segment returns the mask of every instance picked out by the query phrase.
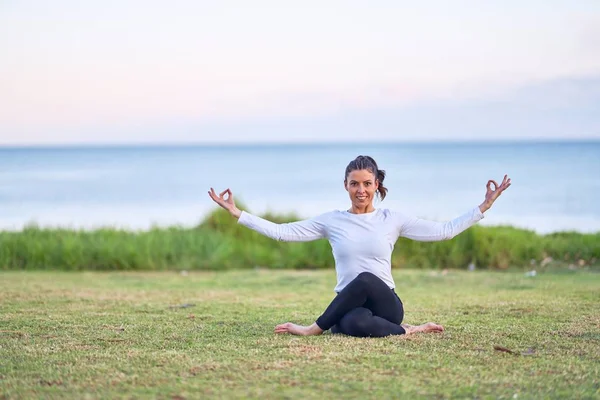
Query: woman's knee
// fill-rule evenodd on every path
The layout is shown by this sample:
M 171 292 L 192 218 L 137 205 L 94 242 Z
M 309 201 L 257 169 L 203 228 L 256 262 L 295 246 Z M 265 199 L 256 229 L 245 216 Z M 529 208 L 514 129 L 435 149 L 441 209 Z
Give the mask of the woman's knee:
M 351 331 L 353 336 L 362 337 L 367 337 L 371 335 L 371 324 L 369 320 L 367 319 L 360 319 L 362 320 L 357 320 L 352 322 L 349 330 Z
M 370 272 L 362 272 L 354 279 L 357 281 L 368 285 L 380 280 L 377 276 Z
M 357 309 L 346 314 L 339 323 L 340 331 L 348 335 L 361 337 L 370 336 L 371 320 L 371 314 L 368 310 Z

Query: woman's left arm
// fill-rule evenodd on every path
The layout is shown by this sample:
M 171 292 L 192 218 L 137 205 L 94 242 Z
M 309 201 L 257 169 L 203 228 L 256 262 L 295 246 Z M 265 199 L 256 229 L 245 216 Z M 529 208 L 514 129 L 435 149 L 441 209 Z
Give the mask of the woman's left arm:
M 479 221 L 484 218 L 483 213 L 490 208 L 501 193 L 509 187 L 511 183 L 510 178 L 505 175 L 501 185 L 499 185 L 493 180 L 488 181 L 485 199 L 479 206 L 475 207 L 464 214 L 447 222 L 439 222 L 412 217 L 396 213 L 398 220 L 399 232 L 399 236 L 418 241 L 438 241 L 451 239 L 475 224 Z

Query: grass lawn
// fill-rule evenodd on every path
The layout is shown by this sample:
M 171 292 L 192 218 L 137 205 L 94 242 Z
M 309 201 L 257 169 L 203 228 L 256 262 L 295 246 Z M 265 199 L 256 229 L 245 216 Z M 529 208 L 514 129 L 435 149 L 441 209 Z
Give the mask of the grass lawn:
M 227 272 L 201 272 L 184 275 L 175 272 L 129 273 L 0 272 L 0 398 L 162 398 L 167 399 L 202 398 L 413 398 L 600 398 L 600 274 L 586 271 L 546 273 L 527 278 L 522 272 L 440 272 L 413 270 L 395 270 L 397 290 L 405 305 L 407 323 L 437 322 L 445 325 L 446 333 L 375 339 L 363 339 L 328 334 L 309 338 L 272 334 L 275 325 L 282 322 L 312 323 L 333 297 L 334 271 L 251 270 Z

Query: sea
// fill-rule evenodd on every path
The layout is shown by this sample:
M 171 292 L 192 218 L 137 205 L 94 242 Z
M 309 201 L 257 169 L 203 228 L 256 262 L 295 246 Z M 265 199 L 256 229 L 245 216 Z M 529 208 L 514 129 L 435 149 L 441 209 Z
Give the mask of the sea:
M 387 199 L 374 203 L 377 208 L 395 209 L 410 215 L 439 221 L 452 219 L 483 202 L 488 179 L 500 182 L 506 173 L 513 183 L 499 198 L 480 223 L 484 225 L 510 225 L 535 231 L 542 234 L 560 231 L 600 232 L 600 141 L 437 143 L 359 143 L 218 145 L 21 147 L 0 147 L 0 230 L 20 230 L 27 226 L 56 227 L 87 230 L 108 227 L 138 231 L 167 226 L 193 227 L 218 206 L 207 195 L 211 187 L 218 191 L 230 188 L 237 202 L 250 212 L 260 214 L 268 211 L 294 215 L 299 219 L 308 218 L 336 209 L 348 209 L 350 201 L 343 184 L 345 167 L 357 155 L 371 155 L 387 174 L 384 184 L 389 188 Z

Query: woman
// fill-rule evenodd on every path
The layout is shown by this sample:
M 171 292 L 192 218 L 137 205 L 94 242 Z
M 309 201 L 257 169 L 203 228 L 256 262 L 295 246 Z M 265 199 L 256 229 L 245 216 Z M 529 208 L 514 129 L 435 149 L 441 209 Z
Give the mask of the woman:
M 321 316 L 311 326 L 301 326 L 289 322 L 275 326 L 275 333 L 290 333 L 296 335 L 318 335 L 329 329 L 334 333 L 341 333 L 358 337 L 378 337 L 426 332 L 442 332 L 445 328 L 432 322 L 417 326 L 402 324 L 404 313 L 402 302 L 394 291 L 395 285 L 391 272 L 391 257 L 395 242 L 400 237 L 421 241 L 438 241 L 451 239 L 483 218 L 483 213 L 490 208 L 499 195 L 511 185 L 510 179 L 505 175 L 501 185 L 492 180 L 488 181 L 485 199 L 481 205 L 450 221 L 443 223 L 414 218 L 395 211 L 373 207 L 373 202 L 376 194 L 383 200 L 388 192 L 384 185 L 385 171 L 379 169 L 374 159 L 368 156 L 359 156 L 346 167 L 344 185 L 350 197 L 351 205 L 347 211 L 332 211 L 307 220 L 283 224 L 276 224 L 238 209 L 235 205 L 232 192 L 228 189 L 217 195 L 212 187 L 208 194 L 215 202 L 225 209 L 243 225 L 271 238 L 282 241 L 308 241 L 327 238 L 331 244 L 337 273 L 337 284 L 335 288 L 337 295 Z

